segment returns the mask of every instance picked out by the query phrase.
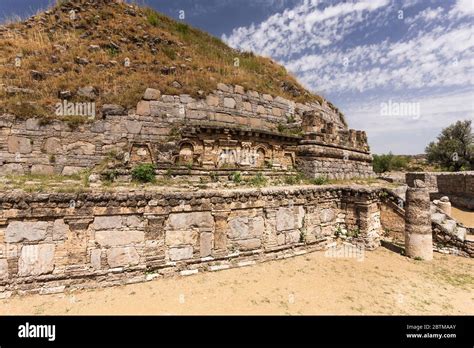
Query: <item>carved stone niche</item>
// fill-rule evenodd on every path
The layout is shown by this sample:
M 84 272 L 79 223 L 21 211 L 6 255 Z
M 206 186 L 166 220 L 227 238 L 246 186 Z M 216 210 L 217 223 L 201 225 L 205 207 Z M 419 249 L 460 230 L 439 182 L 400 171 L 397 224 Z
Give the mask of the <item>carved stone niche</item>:
M 150 146 L 147 144 L 133 144 L 131 148 L 129 158 L 129 162 L 133 164 L 136 163 L 154 163 L 152 152 Z
M 201 158 L 202 152 L 202 146 L 193 141 L 188 139 L 185 139 L 179 143 L 179 153 L 176 159 L 176 163 L 182 165 L 188 165 L 199 164 Z
M 205 168 L 214 168 L 216 164 L 217 158 L 217 151 L 215 148 L 215 140 L 203 140 L 203 157 L 202 166 Z

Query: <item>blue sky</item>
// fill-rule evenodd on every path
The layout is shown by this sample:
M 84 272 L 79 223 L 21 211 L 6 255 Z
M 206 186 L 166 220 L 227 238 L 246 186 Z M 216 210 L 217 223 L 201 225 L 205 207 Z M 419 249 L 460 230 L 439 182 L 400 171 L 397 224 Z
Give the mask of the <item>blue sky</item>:
M 442 128 L 460 119 L 474 119 L 474 43 L 473 34 L 474 0 L 356 0 L 350 1 L 294 0 L 148 0 L 139 1 L 175 18 L 184 10 L 184 21 L 220 37 L 233 47 L 258 53 L 270 57 L 283 64 L 309 89 L 326 97 L 343 111 L 351 128 L 366 130 L 373 153 L 393 152 L 403 154 L 422 153 L 427 143 L 435 139 Z M 11 18 L 15 15 L 26 16 L 48 6 L 52 0 L 0 0 L 0 18 Z M 395 108 L 403 106 L 413 107 L 398 114 Z

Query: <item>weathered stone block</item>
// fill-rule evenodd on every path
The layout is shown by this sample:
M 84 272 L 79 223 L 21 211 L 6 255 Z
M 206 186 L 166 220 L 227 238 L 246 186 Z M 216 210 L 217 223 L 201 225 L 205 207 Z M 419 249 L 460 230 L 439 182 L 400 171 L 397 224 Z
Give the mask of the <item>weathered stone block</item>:
M 115 247 L 107 250 L 107 261 L 108 265 L 112 268 L 119 267 L 133 266 L 139 264 L 139 255 L 134 247 Z
M 235 93 L 243 95 L 245 94 L 245 91 L 243 87 L 238 85 L 235 85 L 234 89 Z
M 147 100 L 159 100 L 161 96 L 161 92 L 159 90 L 150 88 L 147 88 L 144 94 L 144 99 Z
M 330 208 L 326 208 L 328 209 L 322 209 L 320 215 L 320 219 L 322 223 L 330 222 L 334 220 L 336 216 L 336 214 L 334 210 Z
M 258 105 L 256 111 L 259 114 L 266 114 L 267 112 L 264 106 L 260 105 Z
M 31 166 L 31 174 L 42 175 L 50 175 L 54 174 L 54 167 L 49 165 L 36 164 Z
M 251 112 L 252 110 L 252 104 L 249 102 L 243 102 L 243 104 L 242 105 L 244 110 L 247 111 Z
M 197 243 L 199 234 L 198 230 L 194 229 L 195 230 L 173 231 L 166 231 L 165 241 L 166 245 L 171 246 L 177 246 L 185 244 L 194 245 L 198 244 Z
M 142 124 L 141 122 L 133 121 L 126 121 L 125 123 L 125 127 L 128 132 L 132 134 L 139 134 L 142 128 Z
M 26 129 L 29 130 L 39 130 L 40 126 L 40 119 L 36 118 L 29 118 L 31 119 L 27 119 L 26 124 Z
M 265 228 L 264 220 L 262 216 L 250 217 L 245 216 L 243 217 L 237 217 L 230 220 L 228 224 L 229 228 L 228 237 L 232 239 L 244 239 L 260 237 L 263 235 Z
M 47 233 L 48 223 L 43 221 L 31 222 L 12 221 L 7 227 L 5 233 L 5 238 L 6 242 L 11 243 L 15 243 L 25 241 L 40 241 L 46 239 Z
M 69 166 L 65 166 L 62 171 L 62 175 L 66 176 L 70 176 L 73 175 L 78 174 L 86 168 L 81 167 Z
M 210 95 L 206 97 L 206 102 L 208 106 L 217 107 L 219 104 L 219 97 L 214 95 Z
M 62 147 L 60 139 L 52 137 L 52 138 L 47 138 L 43 145 L 43 149 L 46 153 L 51 154 L 58 154 L 62 152 Z
M 118 215 L 114 215 L 116 216 L 99 216 L 95 217 L 94 221 L 93 226 L 95 230 L 101 230 L 118 229 L 122 227 L 122 217 Z
M 301 236 L 301 232 L 299 231 L 291 231 L 286 233 L 286 238 L 285 240 L 286 244 L 291 244 L 298 243 L 300 240 Z
M 221 83 L 218 83 L 217 85 L 217 89 L 224 92 L 231 93 L 233 92 L 233 88 L 232 86 Z
M 261 240 L 259 239 L 248 239 L 244 240 L 241 240 L 237 241 L 238 245 L 240 250 L 252 250 L 260 248 L 261 244 Z
M 137 115 L 144 116 L 148 116 L 151 114 L 150 103 L 149 101 L 139 101 L 137 105 L 137 109 L 136 111 Z
M 202 257 L 206 257 L 211 255 L 213 247 L 213 233 L 209 232 L 204 232 L 200 234 L 200 256 Z
M 276 216 L 276 227 L 277 231 L 281 231 L 297 229 L 301 228 L 303 225 L 303 221 L 305 213 L 304 209 L 301 205 L 296 207 L 282 207 L 278 209 Z
M 3 279 L 1 280 L 8 278 L 8 263 L 6 259 L 0 259 L 0 279 Z
M 100 269 L 101 267 L 101 250 L 99 249 L 95 249 L 91 250 L 91 264 L 94 269 Z
M 102 230 L 95 233 L 95 238 L 96 242 L 100 244 L 101 247 L 110 247 L 126 245 L 140 243 L 144 242 L 144 231 L 122 231 L 106 230 Z
M 16 153 L 27 154 L 32 152 L 32 142 L 29 138 L 16 136 L 10 136 L 8 139 L 8 151 L 11 153 Z
M 270 101 L 273 101 L 273 97 L 271 95 L 267 94 L 263 94 L 262 97 L 264 100 L 272 102 Z
M 226 108 L 230 108 L 234 109 L 236 105 L 236 101 L 232 98 L 226 98 L 228 97 L 224 98 L 224 107 Z
M 190 259 L 193 257 L 193 247 L 187 246 L 188 247 L 174 248 L 170 248 L 168 252 L 169 253 L 169 257 L 171 261 L 177 261 L 181 260 Z
M 53 240 L 57 241 L 58 240 L 64 240 L 68 237 L 67 236 L 70 231 L 69 226 L 65 224 L 63 219 L 58 219 L 54 221 L 53 226 Z
M 126 216 L 123 218 L 123 222 L 126 226 L 138 228 L 139 227 L 143 227 L 144 225 L 144 223 L 138 216 L 134 215 L 128 215 L 130 216 Z
M 91 155 L 95 154 L 95 145 L 91 143 L 88 142 L 78 141 L 65 146 L 65 150 L 70 154 L 77 155 Z
M 2 166 L 0 166 L 0 173 L 1 175 L 20 174 L 24 174 L 24 170 L 22 165 L 17 163 L 9 163 Z
M 171 213 L 167 222 L 167 230 L 187 230 L 192 228 L 207 229 L 214 229 L 214 220 L 210 212 L 191 212 L 187 213 Z
M 21 250 L 21 254 L 19 260 L 19 276 L 32 276 L 50 273 L 54 270 L 54 264 L 55 244 L 38 244 L 36 245 L 24 245 Z

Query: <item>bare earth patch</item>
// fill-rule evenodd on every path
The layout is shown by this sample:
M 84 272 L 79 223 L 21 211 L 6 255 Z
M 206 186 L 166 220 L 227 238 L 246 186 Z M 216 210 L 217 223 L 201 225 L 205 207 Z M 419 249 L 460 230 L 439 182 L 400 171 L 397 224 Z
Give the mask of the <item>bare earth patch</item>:
M 39 315 L 67 314 L 71 315 L 92 314 L 290 314 L 422 314 L 474 314 L 474 260 L 450 255 L 435 253 L 433 262 L 429 263 L 412 260 L 381 247 L 375 251 L 365 253 L 363 261 L 325 257 L 325 252 L 317 252 L 284 260 L 274 261 L 243 268 L 197 274 L 192 276 L 157 279 L 151 282 L 118 287 L 53 295 L 34 295 L 0 300 L 0 315 L 32 314 Z

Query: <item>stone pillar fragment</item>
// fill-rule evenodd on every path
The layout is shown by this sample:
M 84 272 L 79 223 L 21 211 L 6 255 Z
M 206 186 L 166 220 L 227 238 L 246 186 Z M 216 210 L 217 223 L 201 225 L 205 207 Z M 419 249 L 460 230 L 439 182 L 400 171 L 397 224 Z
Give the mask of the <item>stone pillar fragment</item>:
M 439 200 L 438 205 L 438 206 L 441 210 L 442 211 L 449 216 L 451 215 L 451 204 L 448 197 L 446 196 L 444 196 Z
M 429 261 L 433 259 L 432 231 L 430 215 L 430 202 L 429 193 L 422 183 L 417 183 L 415 188 L 408 188 L 406 194 L 405 221 L 405 250 L 408 257 L 420 259 Z

